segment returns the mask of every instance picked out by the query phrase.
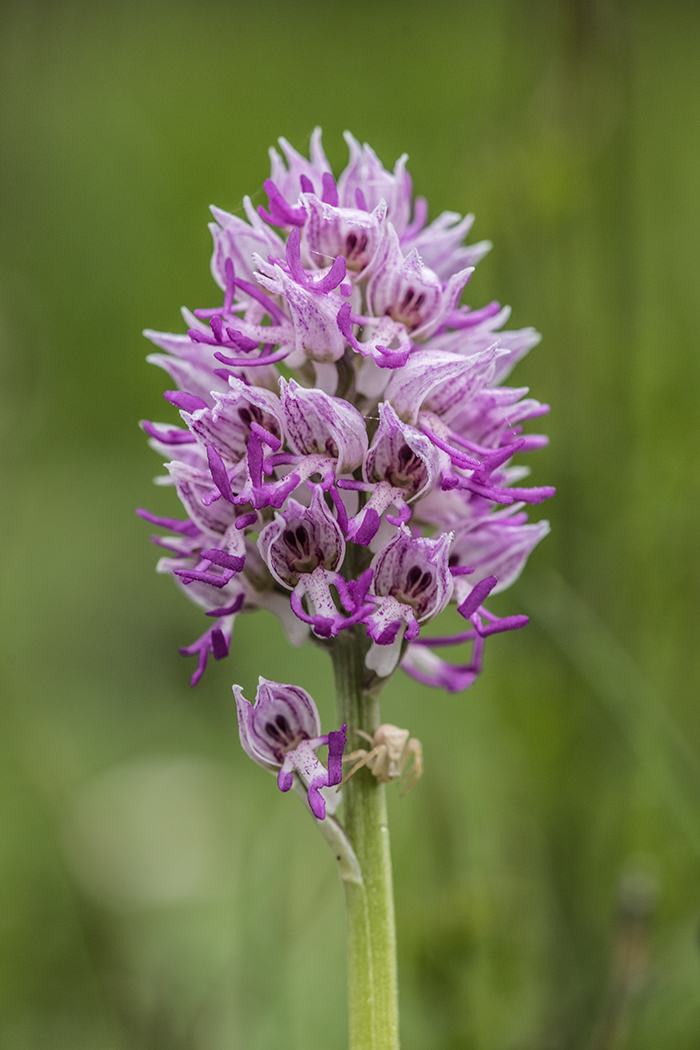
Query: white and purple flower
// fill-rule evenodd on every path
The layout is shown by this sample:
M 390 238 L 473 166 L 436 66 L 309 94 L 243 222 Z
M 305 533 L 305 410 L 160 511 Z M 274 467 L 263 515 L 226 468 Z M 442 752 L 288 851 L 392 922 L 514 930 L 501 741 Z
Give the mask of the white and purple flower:
M 269 681 L 261 676 L 253 706 L 244 698 L 242 688 L 238 685 L 233 686 L 236 703 L 241 743 L 245 751 L 256 763 L 277 774 L 278 785 L 282 793 L 291 790 L 296 773 L 306 789 L 309 806 L 317 819 L 323 820 L 326 815 L 326 801 L 321 790 L 341 784 L 342 776 L 342 759 L 346 738 L 346 726 L 322 736 L 319 714 L 313 699 L 303 688 Z M 327 768 L 321 762 L 315 752 L 322 746 L 328 746 Z
M 330 646 L 343 630 L 363 631 L 368 638 L 367 673 L 383 679 L 400 663 L 406 672 L 425 683 L 456 691 L 469 687 L 481 670 L 485 637 L 526 624 L 525 616 L 496 617 L 483 605 L 489 595 L 509 587 L 548 528 L 547 522 L 529 523 L 524 508 L 554 494 L 549 486 L 522 487 L 526 470 L 513 458 L 546 444 L 545 436 L 523 432 L 524 424 L 548 411 L 524 389 L 502 385 L 514 365 L 540 338 L 534 330 L 502 331 L 509 313 L 496 302 L 474 308 L 459 300 L 488 243 L 462 244 L 474 220 L 447 211 L 428 224 L 426 201 L 414 199 L 405 156 L 388 172 L 371 149 L 347 135 L 350 163 L 336 180 L 315 131 L 308 160 L 282 139 L 265 187 L 269 202 L 256 210 L 246 197 L 243 218 L 214 209 L 212 273 L 223 294 L 222 305 L 184 312 L 187 335 L 147 332 L 160 351 L 149 359 L 165 369 L 177 388 L 165 394 L 185 424 L 143 423 L 153 447 L 167 460 L 164 484 L 173 484 L 188 516 L 183 520 L 141 515 L 170 534 L 153 537 L 170 554 L 158 564 L 215 622 L 185 653 L 198 655 L 197 682 L 211 654 L 218 660 L 228 653 L 236 616 L 264 607 L 277 613 L 294 645 L 310 635 Z M 280 786 L 289 786 L 294 769 L 308 786 L 313 811 L 322 807 L 316 784 L 338 772 L 328 773 L 314 755 L 321 739 L 315 705 L 303 690 L 262 681 L 254 708 L 236 691 L 243 746 L 260 763 L 280 770 Z M 456 636 L 426 636 L 421 632 L 452 601 L 467 622 Z M 443 645 L 471 644 L 470 658 L 462 664 L 447 663 L 436 654 Z

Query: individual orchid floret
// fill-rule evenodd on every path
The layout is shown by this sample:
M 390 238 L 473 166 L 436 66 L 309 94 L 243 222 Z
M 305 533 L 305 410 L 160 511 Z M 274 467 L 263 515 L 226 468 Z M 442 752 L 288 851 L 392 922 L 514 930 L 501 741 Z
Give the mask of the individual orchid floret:
M 270 445 L 277 450 L 281 445 L 283 418 L 279 400 L 274 393 L 261 387 L 251 386 L 234 376 L 228 379 L 229 389 L 226 393 L 214 392 L 214 408 L 205 407 L 181 413 L 188 427 L 203 447 L 213 446 L 217 453 L 232 465 L 237 464 L 244 456 L 252 433 L 267 437 Z
M 477 584 L 492 575 L 497 581 L 490 593 L 496 594 L 510 587 L 520 575 L 529 555 L 535 547 L 550 531 L 549 522 L 545 520 L 535 523 L 528 523 L 526 514 L 516 506 L 474 521 L 456 534 L 451 549 L 450 566 L 469 566 L 473 571 L 467 575 L 460 575 L 455 581 L 455 598 L 458 605 L 464 602 Z
M 373 578 L 371 590 L 376 608 L 367 621 L 367 630 L 374 643 L 367 656 L 366 663 L 382 677 L 388 676 L 398 662 L 403 637 L 410 641 L 418 636 L 420 623 L 432 618 L 444 609 L 452 596 L 453 582 L 448 563 L 452 534 L 444 534 L 435 540 L 421 537 L 414 538 L 406 527 L 402 526 L 397 536 L 376 555 L 372 562 Z
M 335 259 L 340 256 L 345 260 L 347 272 L 357 280 L 362 279 L 371 263 L 384 234 L 387 209 L 386 202 L 382 199 L 371 212 L 356 207 L 348 208 L 338 208 L 321 200 L 314 194 L 306 194 L 302 199 L 308 215 L 304 228 L 301 245 L 305 261 L 312 267 L 322 269 L 332 265 Z
M 379 529 L 382 516 L 393 504 L 397 509 L 400 517 L 388 516 L 386 520 L 393 524 L 400 524 L 410 516 L 407 504 L 429 491 L 439 478 L 440 463 L 437 450 L 427 437 L 401 421 L 389 403 L 381 403 L 379 407 L 380 423 L 372 445 L 366 454 L 363 465 L 364 486 L 356 482 L 339 480 L 339 488 L 367 488 L 371 494 L 366 504 L 350 522 L 346 534 L 347 538 L 363 546 L 368 545 Z
M 322 736 L 319 714 L 313 698 L 301 687 L 269 681 L 261 676 L 253 706 L 244 698 L 242 688 L 238 685 L 233 686 L 236 703 L 241 743 L 245 751 L 256 763 L 277 774 L 278 786 L 283 793 L 292 789 L 295 773 L 307 790 L 308 803 L 314 816 L 322 821 L 326 815 L 326 803 L 321 789 L 340 784 L 342 777 L 342 758 L 346 737 L 346 726 Z M 328 746 L 328 763 L 326 768 L 315 754 L 321 746 Z
M 270 180 L 286 203 L 293 205 L 297 202 L 300 194 L 304 192 L 313 192 L 321 196 L 324 190 L 324 176 L 329 177 L 333 182 L 331 169 L 323 149 L 321 128 L 316 127 L 311 135 L 310 144 L 310 159 L 305 158 L 283 137 L 278 140 L 284 159 L 280 155 L 274 148 L 270 148 L 269 153 L 271 164 Z
M 541 336 L 532 326 L 513 331 L 502 330 L 511 313 L 510 307 L 503 307 L 495 301 L 482 308 L 475 310 L 465 306 L 459 307 L 451 314 L 443 328 L 423 345 L 432 348 L 457 353 L 467 356 L 497 345 L 502 354 L 497 362 L 492 379 L 493 384 L 504 382 L 517 362 L 541 341 Z
M 218 390 L 224 392 L 227 386 L 227 380 L 213 373 L 210 350 L 202 345 L 194 343 L 188 335 L 155 332 L 147 329 L 143 334 L 152 342 L 167 352 L 148 354 L 146 360 L 150 363 L 162 368 L 176 384 L 181 391 L 199 399 L 204 405 L 213 406 L 212 390 Z M 196 318 L 188 317 L 186 323 L 197 320 Z
M 393 173 L 387 172 L 369 145 L 362 145 L 347 131 L 344 136 L 350 152 L 349 162 L 338 182 L 338 199 L 342 208 L 358 208 L 370 212 L 384 199 L 388 209 L 388 218 L 400 235 L 409 222 L 411 208 L 412 188 L 411 178 L 406 170 L 407 154 L 403 154 L 396 163 Z
M 336 570 L 341 566 L 345 551 L 343 532 L 326 505 L 322 488 L 314 484 L 311 506 L 307 508 L 291 498 L 282 513 L 263 529 L 258 540 L 258 547 L 275 579 L 285 587 L 293 591 L 290 601 L 292 611 L 303 622 L 311 626 L 316 635 L 324 638 L 335 637 L 341 631 L 361 622 L 373 609 L 365 600 L 372 572 L 349 584 Z M 331 587 L 335 587 L 347 616 L 340 612 L 331 592 Z M 308 610 L 304 608 L 304 598 L 307 602 Z
M 278 257 L 284 254 L 284 240 L 264 222 L 253 208 L 250 199 L 245 197 L 244 206 L 249 223 L 237 216 L 212 206 L 211 211 L 216 221 L 208 225 L 214 241 L 214 250 L 211 261 L 211 271 L 215 281 L 223 291 L 227 291 L 229 283 L 227 271 L 227 262 L 231 262 L 238 277 L 249 282 L 254 281 L 255 266 L 253 261 L 255 254 L 266 258 L 270 255 Z
M 196 686 L 201 679 L 206 669 L 209 655 L 213 655 L 216 660 L 220 660 L 228 655 L 230 649 L 232 618 L 224 625 L 218 622 L 204 633 L 197 641 L 186 647 L 179 647 L 180 654 L 184 656 L 191 656 L 196 655 L 198 659 L 198 665 L 191 677 L 191 686 Z
M 339 255 L 325 274 L 313 278 L 305 272 L 301 264 L 299 230 L 294 230 L 286 246 L 286 269 L 276 262 L 268 264 L 262 259 L 257 259 L 259 272 L 255 273 L 259 284 L 271 292 L 284 298 L 290 311 L 294 327 L 296 350 L 301 362 L 305 357 L 321 363 L 337 361 L 344 354 L 345 344 L 336 322 L 337 313 L 343 301 L 339 294 L 330 295 L 345 280 L 346 266 L 343 256 Z
M 333 468 L 337 474 L 352 472 L 361 464 L 368 445 L 368 441 L 365 422 L 358 410 L 345 400 L 331 396 L 318 389 L 305 389 L 294 380 L 286 382 L 283 378 L 280 382 L 281 400 L 288 442 L 294 452 L 302 456 L 322 456 L 334 461 Z
M 411 250 L 417 251 L 424 264 L 437 274 L 442 281 L 447 280 L 458 271 L 474 267 L 488 252 L 492 246 L 490 241 L 484 241 L 464 247 L 463 242 L 472 227 L 475 218 L 473 213 L 462 218 L 458 213 L 446 211 L 442 213 L 433 223 L 418 230 L 407 230 L 401 240 L 402 250 L 406 253 Z M 419 199 L 415 203 L 419 207 Z
M 223 535 L 236 518 L 236 508 L 231 504 L 219 499 L 219 491 L 214 483 L 205 458 L 202 458 L 201 465 L 193 466 L 179 459 L 166 464 L 166 468 L 189 517 L 203 533 L 213 538 Z
M 474 267 L 468 267 L 451 276 L 445 285 L 437 275 L 422 263 L 417 251 L 413 250 L 404 258 L 395 229 L 389 225 L 383 244 L 377 251 L 367 289 L 367 302 L 369 311 L 375 318 L 387 314 L 405 326 L 415 340 L 427 339 L 436 331 L 456 305 Z
M 430 440 L 413 427 L 403 423 L 389 402 L 379 404 L 379 426 L 373 442 L 365 457 L 363 465 L 363 475 L 368 482 L 386 482 L 402 491 L 407 503 L 427 493 L 436 482 L 440 466 L 438 453 Z

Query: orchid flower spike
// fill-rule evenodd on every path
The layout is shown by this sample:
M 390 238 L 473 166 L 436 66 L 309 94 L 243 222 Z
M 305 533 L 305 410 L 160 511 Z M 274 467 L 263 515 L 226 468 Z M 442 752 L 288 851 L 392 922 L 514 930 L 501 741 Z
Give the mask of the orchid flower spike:
M 235 619 L 263 607 L 278 616 L 294 646 L 309 639 L 328 648 L 349 629 L 369 639 L 366 658 L 369 681 L 385 678 L 397 667 L 424 683 L 457 692 L 470 687 L 482 669 L 485 638 L 527 624 L 524 615 L 495 616 L 487 606 L 490 596 L 511 586 L 549 527 L 547 521 L 529 521 L 526 510 L 553 495 L 551 486 L 527 483 L 522 457 L 547 443 L 530 425 L 549 410 L 522 387 L 504 385 L 513 367 L 540 339 L 534 329 L 504 330 L 510 311 L 496 302 L 471 304 L 474 269 L 491 245 L 486 241 L 464 244 L 475 218 L 446 211 L 429 222 L 427 202 L 414 196 L 405 154 L 388 170 L 370 147 L 348 135 L 349 163 L 335 178 L 315 129 L 308 159 L 281 138 L 265 187 L 268 202 L 257 209 L 245 197 L 242 217 L 214 207 L 212 273 L 220 293 L 212 306 L 185 312 L 185 334 L 146 332 L 159 351 L 148 358 L 170 377 L 167 423 L 143 423 L 153 449 L 166 461 L 164 484 L 173 485 L 186 513 L 183 519 L 138 512 L 163 533 L 152 538 L 166 553 L 157 566 L 214 621 L 183 653 L 198 658 L 193 684 L 201 678 L 210 656 L 221 660 L 234 650 Z M 311 807 L 322 807 L 315 778 L 322 776 L 313 741 L 320 739 L 313 701 L 295 687 L 263 683 L 253 708 L 236 692 L 243 744 L 254 758 L 279 770 L 281 787 L 294 775 L 306 778 Z M 451 601 L 465 620 L 462 630 L 446 638 L 425 629 Z M 434 650 L 450 644 L 468 647 L 462 661 L 444 662 Z

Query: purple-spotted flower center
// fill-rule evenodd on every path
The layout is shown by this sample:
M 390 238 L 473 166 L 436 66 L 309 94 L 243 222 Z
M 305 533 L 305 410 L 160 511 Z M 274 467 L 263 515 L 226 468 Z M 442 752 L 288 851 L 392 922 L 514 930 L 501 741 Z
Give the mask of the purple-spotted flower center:
M 434 577 L 432 571 L 424 570 L 419 565 L 413 565 L 408 571 L 404 580 L 390 588 L 390 594 L 399 601 L 410 606 L 416 611 L 420 611 L 425 602 L 428 593 L 434 582 Z
M 402 301 L 387 310 L 388 315 L 396 322 L 404 324 L 409 331 L 416 329 L 422 323 L 421 309 L 425 301 L 425 297 L 424 293 L 417 293 L 410 287 L 406 292 Z
M 428 473 L 423 460 L 405 443 L 399 450 L 395 463 L 390 466 L 386 473 L 386 480 L 394 487 L 406 490 L 408 494 L 412 495 L 419 491 L 426 483 Z
M 249 403 L 239 408 L 238 413 L 239 418 L 244 425 L 250 430 L 252 423 L 256 423 L 279 439 L 281 438 L 281 429 L 277 420 L 271 415 L 262 411 L 259 407 Z
M 272 748 L 279 757 L 280 764 L 284 755 L 297 748 L 301 741 L 310 739 L 303 730 L 293 730 L 285 716 L 277 713 L 273 721 L 267 722 L 264 727 Z
M 367 252 L 368 240 L 367 234 L 363 232 L 358 234 L 351 232 L 346 236 L 344 255 L 348 269 L 354 272 L 359 272 L 366 266 L 369 261 L 369 257 Z
M 324 553 L 320 546 L 315 544 L 305 524 L 299 524 L 295 527 L 286 529 L 281 536 L 288 551 L 288 563 L 293 572 L 304 573 L 309 573 L 324 563 Z

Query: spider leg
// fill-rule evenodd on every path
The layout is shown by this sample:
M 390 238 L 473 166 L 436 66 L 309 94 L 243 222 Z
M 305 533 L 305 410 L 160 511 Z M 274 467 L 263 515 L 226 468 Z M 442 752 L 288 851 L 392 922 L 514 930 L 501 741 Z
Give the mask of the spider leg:
M 347 755 L 342 758 L 342 761 L 345 762 L 351 761 L 356 759 L 367 754 L 366 749 L 359 749 Z
M 363 750 L 354 753 L 347 758 L 352 758 L 359 754 L 363 756 L 345 776 L 338 786 L 337 791 L 363 766 L 372 760 L 380 751 L 386 749 L 381 745 L 368 752 Z
M 400 797 L 405 797 L 415 785 L 423 773 L 423 768 L 422 747 L 419 740 L 415 738 L 411 738 L 407 743 L 402 754 L 400 761 L 400 767 L 403 771 L 399 781 L 404 785 Z M 413 766 L 409 765 L 411 758 L 413 759 Z

